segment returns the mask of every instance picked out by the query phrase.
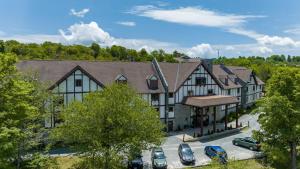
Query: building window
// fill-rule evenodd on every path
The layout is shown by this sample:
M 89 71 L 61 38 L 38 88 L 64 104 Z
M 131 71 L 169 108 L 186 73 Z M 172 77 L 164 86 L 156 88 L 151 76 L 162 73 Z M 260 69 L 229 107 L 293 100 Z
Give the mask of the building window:
M 174 109 L 171 105 L 169 108 L 169 112 L 174 112 Z
M 148 83 L 149 89 L 154 90 L 158 89 L 158 78 L 154 75 L 153 75 L 148 79 Z
M 231 89 L 228 89 L 228 95 L 231 95 Z
M 239 95 L 240 91 L 240 88 L 237 88 L 237 92 Z
M 255 91 L 255 86 L 253 84 L 253 91 Z
M 76 79 L 75 82 L 75 86 L 78 87 L 82 87 L 82 80 L 80 79 Z
M 155 93 L 156 94 L 151 94 L 151 100 L 154 101 L 159 101 L 159 94 Z
M 206 78 L 204 77 L 196 77 L 195 82 L 196 80 L 196 85 L 205 85 L 206 83 Z
M 119 74 L 115 79 L 116 83 L 121 84 L 126 84 L 127 82 L 127 78 L 123 75 Z
M 193 90 L 189 90 L 188 92 L 188 96 L 193 96 Z
M 208 95 L 213 95 L 214 93 L 213 94 L 213 89 L 208 89 Z
M 169 98 L 173 98 L 173 93 L 169 93 Z

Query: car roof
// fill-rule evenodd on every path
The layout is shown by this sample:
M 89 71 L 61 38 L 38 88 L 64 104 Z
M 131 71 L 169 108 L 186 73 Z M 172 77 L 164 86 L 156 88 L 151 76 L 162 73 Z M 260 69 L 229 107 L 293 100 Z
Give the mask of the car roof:
M 224 152 L 225 151 L 222 147 L 218 146 L 209 146 L 216 151 L 220 152 Z
M 181 143 L 182 148 L 189 148 L 191 147 L 187 144 L 183 143 L 182 145 Z

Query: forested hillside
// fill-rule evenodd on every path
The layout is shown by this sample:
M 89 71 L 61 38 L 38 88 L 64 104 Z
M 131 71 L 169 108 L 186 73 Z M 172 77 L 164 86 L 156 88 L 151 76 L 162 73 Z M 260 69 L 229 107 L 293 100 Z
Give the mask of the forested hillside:
M 5 41 L 0 41 L 0 53 L 15 53 L 20 60 L 33 59 L 38 59 L 72 60 L 110 60 L 133 61 L 151 61 L 155 57 L 159 61 L 176 62 L 175 58 L 184 55 L 175 51 L 171 54 L 167 53 L 162 50 L 156 50 L 149 53 L 144 49 L 142 49 L 139 51 L 132 49 L 128 49 L 124 47 L 115 45 L 110 47 L 101 47 L 96 43 L 91 44 L 90 46 L 78 45 L 64 45 L 59 43 L 45 42 L 41 44 L 31 43 L 21 43 L 15 40 Z
M 265 82 L 271 77 L 273 72 L 277 69 L 281 67 L 296 67 L 300 68 L 300 56 L 292 56 L 288 55 L 287 57 L 284 55 L 272 55 L 272 56 L 264 58 L 265 57 L 256 56 L 244 57 L 240 56 L 236 58 L 232 58 L 220 57 L 214 60 L 215 65 L 216 64 L 222 64 L 234 66 L 241 66 L 246 67 L 251 69 Z
M 15 40 L 5 41 L 0 40 L 0 53 L 12 53 L 16 55 L 19 60 L 27 60 L 31 59 L 40 60 L 88 60 L 123 61 L 134 61 L 138 62 L 145 61 L 150 61 L 154 58 L 161 62 L 178 62 L 178 58 L 188 58 L 185 54 L 175 51 L 172 53 L 167 53 L 162 49 L 149 52 L 144 49 L 138 50 L 132 49 L 128 49 L 124 47 L 114 45 L 110 47 L 101 47 L 98 43 L 93 43 L 89 46 L 79 45 L 64 45 L 59 43 L 45 42 L 41 44 L 31 43 L 21 43 Z M 253 69 L 258 76 L 265 82 L 271 77 L 272 72 L 279 67 L 287 66 L 300 67 L 300 56 L 273 55 L 266 58 L 258 56 L 250 56 L 248 57 L 240 56 L 236 58 L 219 57 L 214 60 L 214 64 L 221 64 L 237 66 L 242 66 Z

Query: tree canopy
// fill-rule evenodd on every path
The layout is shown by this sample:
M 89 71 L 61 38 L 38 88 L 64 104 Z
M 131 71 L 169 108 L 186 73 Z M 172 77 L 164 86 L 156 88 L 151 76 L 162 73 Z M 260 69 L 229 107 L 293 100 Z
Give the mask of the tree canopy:
M 160 145 L 163 139 L 163 126 L 159 119 L 159 116 L 156 110 L 152 107 L 138 95 L 136 94 L 134 90 L 123 84 L 116 84 L 107 87 L 102 91 L 88 94 L 82 102 L 73 102 L 63 110 L 61 114 L 64 122 L 61 125 L 54 129 L 53 136 L 56 140 L 63 141 L 68 144 L 72 144 L 80 154 L 86 157 L 85 165 L 91 166 L 91 168 L 121 168 L 121 162 L 126 158 L 130 159 L 142 151 L 156 145 Z
M 289 165 L 288 161 L 290 161 L 290 166 L 292 169 L 296 169 L 296 158 L 297 154 L 296 147 L 300 145 L 300 99 L 299 95 L 300 91 L 300 70 L 295 68 L 286 68 L 279 68 L 273 75 L 268 82 L 266 96 L 259 101 L 258 103 L 260 114 L 258 120 L 261 126 L 261 131 L 256 131 L 254 134 L 255 137 L 262 142 L 262 147 L 267 154 L 270 161 L 281 168 L 287 168 Z
M 5 41 L 0 41 L 0 53 L 14 53 L 19 59 L 23 60 L 32 59 L 36 59 L 65 60 L 102 60 L 113 61 L 117 60 L 122 61 L 151 61 L 154 57 L 161 61 L 172 62 L 176 62 L 175 58 L 181 55 L 177 52 L 178 53 L 171 54 L 167 53 L 161 49 L 148 53 L 144 48 L 139 51 L 132 49 L 128 49 L 124 47 L 120 46 L 114 45 L 110 47 L 101 47 L 98 43 L 93 43 L 89 46 L 79 45 L 64 45 L 59 43 L 45 42 L 41 44 L 31 43 L 21 43 L 15 40 Z

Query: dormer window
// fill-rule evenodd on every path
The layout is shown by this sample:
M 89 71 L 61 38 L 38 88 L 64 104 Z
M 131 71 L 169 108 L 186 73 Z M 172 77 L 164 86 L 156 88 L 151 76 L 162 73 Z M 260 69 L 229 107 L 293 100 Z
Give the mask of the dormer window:
M 119 74 L 121 75 L 118 75 L 115 79 L 116 83 L 122 84 L 126 84 L 127 82 L 127 78 L 123 75 Z
M 154 75 L 150 76 L 147 80 L 147 81 L 149 89 L 154 90 L 158 89 L 158 78 Z

